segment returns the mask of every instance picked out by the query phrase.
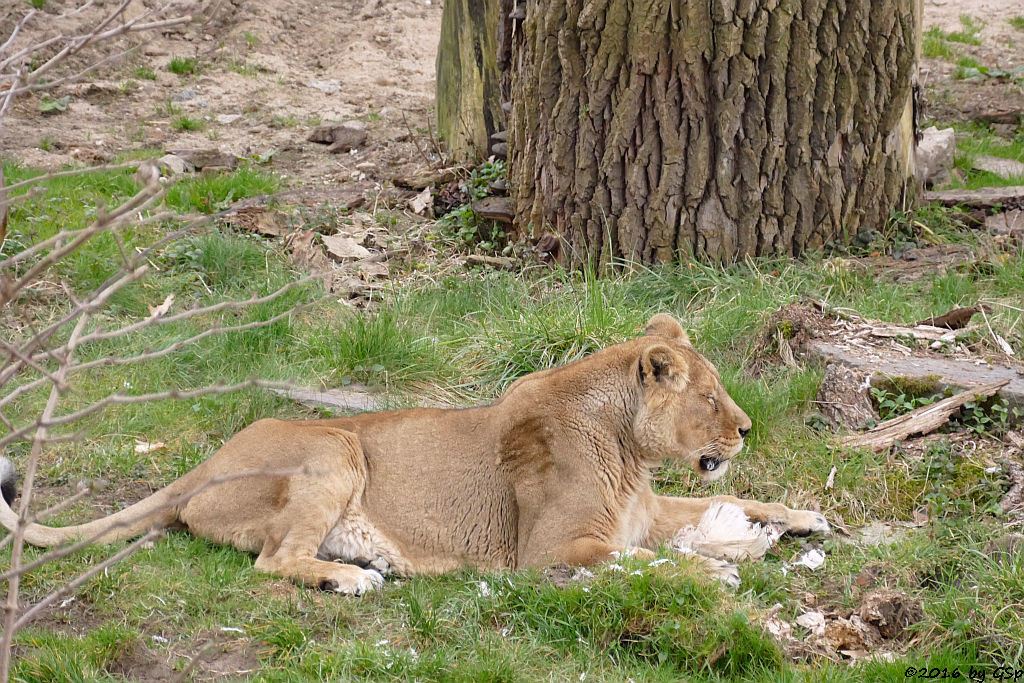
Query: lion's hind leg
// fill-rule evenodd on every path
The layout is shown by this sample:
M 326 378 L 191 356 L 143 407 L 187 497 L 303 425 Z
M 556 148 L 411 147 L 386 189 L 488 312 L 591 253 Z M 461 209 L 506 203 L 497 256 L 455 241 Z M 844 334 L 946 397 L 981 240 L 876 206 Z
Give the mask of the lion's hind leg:
M 366 481 L 366 470 L 358 437 L 344 430 L 323 426 L 301 426 L 274 421 L 273 428 L 244 431 L 228 442 L 216 456 L 212 475 L 237 474 L 242 458 L 231 455 L 246 453 L 244 474 L 195 496 L 182 510 L 181 517 L 192 533 L 259 554 L 254 564 L 257 570 L 292 579 L 306 586 L 359 596 L 384 584 L 381 574 L 371 569 L 316 559 L 320 545 L 347 508 L 361 496 Z

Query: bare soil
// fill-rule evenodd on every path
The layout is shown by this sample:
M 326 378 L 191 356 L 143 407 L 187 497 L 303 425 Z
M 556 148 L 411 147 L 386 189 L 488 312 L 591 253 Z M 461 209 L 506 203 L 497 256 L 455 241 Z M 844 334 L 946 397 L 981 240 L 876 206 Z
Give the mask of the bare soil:
M 955 121 L 983 120 L 994 115 L 1020 116 L 1024 110 L 1024 85 L 1000 78 L 956 79 L 956 62 L 938 58 L 922 58 L 919 80 L 922 87 L 924 119 L 944 123 Z M 1019 0 L 967 0 L 960 2 L 945 0 L 924 0 L 924 30 L 936 27 L 947 33 L 965 30 L 960 17 L 969 17 L 984 24 L 978 35 L 981 44 L 976 46 L 952 41 L 951 46 L 964 55 L 975 58 L 980 65 L 1009 71 L 1024 64 L 1024 32 L 1009 25 L 1008 18 L 1024 15 L 1024 8 Z M 1007 120 L 998 125 L 1007 125 L 1017 122 Z
M 5 118 L 0 133 L 0 150 L 25 164 L 50 169 L 74 162 L 99 163 L 125 151 L 215 147 L 243 158 L 276 151 L 269 167 L 299 187 L 320 187 L 332 190 L 352 184 L 370 188 L 394 174 L 426 166 L 426 155 L 435 154 L 428 136 L 416 132 L 430 130 L 433 117 L 434 61 L 442 8 L 431 0 L 397 0 L 336 3 L 308 0 L 202 1 L 174 5 L 196 18 L 192 24 L 154 35 L 125 37 L 85 50 L 68 64 L 69 70 L 129 48 L 129 55 L 97 70 L 80 83 L 67 85 L 46 96 L 71 98 L 66 112 L 42 114 L 40 96 L 21 97 Z M 59 28 L 89 25 L 113 9 L 116 3 L 102 2 L 67 20 L 59 16 L 82 4 L 71 0 L 48 0 L 43 9 L 21 30 L 20 45 L 47 38 Z M 363 147 L 341 154 L 328 154 L 323 146 L 305 140 L 316 124 L 362 119 L 370 134 Z M 0 35 L 7 36 L 27 8 L 24 3 L 9 3 L 0 13 Z M 198 59 L 199 72 L 182 76 L 168 69 L 175 57 Z M 173 118 L 183 115 L 205 123 L 201 131 L 177 131 L 172 126 Z M 139 15 L 150 4 L 135 0 L 129 8 L 128 17 Z

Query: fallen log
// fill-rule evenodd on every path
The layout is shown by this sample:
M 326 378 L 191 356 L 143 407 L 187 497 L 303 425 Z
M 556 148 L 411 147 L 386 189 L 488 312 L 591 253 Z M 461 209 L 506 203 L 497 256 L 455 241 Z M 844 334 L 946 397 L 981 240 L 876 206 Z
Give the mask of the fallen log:
M 1024 204 L 1024 186 L 1008 186 L 1004 187 L 987 187 L 974 190 L 959 189 L 940 191 L 927 191 L 922 194 L 924 203 L 937 203 L 949 207 L 961 205 L 977 209 L 991 210 L 1000 205 L 1005 210 L 1019 207 Z
M 942 315 L 931 317 L 915 323 L 916 326 L 928 326 L 953 330 L 961 329 L 967 326 L 973 315 L 983 311 L 987 313 L 991 312 L 989 307 L 985 305 L 974 306 L 955 308 Z
M 998 392 L 1009 380 L 1000 381 L 969 388 L 962 392 L 933 404 L 918 408 L 904 415 L 883 422 L 871 430 L 844 438 L 841 442 L 843 447 L 853 449 L 864 448 L 877 452 L 884 451 L 896 441 L 901 441 L 912 435 L 929 433 L 946 423 L 954 412 L 958 410 L 966 403 L 978 397 L 989 397 Z

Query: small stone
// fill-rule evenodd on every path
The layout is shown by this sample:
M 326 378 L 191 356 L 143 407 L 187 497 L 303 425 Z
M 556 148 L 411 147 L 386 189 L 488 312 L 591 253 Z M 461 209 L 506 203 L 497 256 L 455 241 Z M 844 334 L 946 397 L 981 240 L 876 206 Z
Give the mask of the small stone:
M 191 88 L 186 88 L 172 95 L 172 100 L 179 102 L 191 100 L 195 98 L 197 94 L 195 90 Z
M 234 169 L 238 163 L 238 158 L 231 154 L 214 148 L 209 149 L 172 149 L 164 150 L 169 154 L 179 156 L 194 166 L 196 170 L 209 169 Z
M 1019 177 L 1024 177 L 1024 163 L 1016 160 L 983 155 L 975 157 L 972 163 L 973 169 L 991 173 L 1005 179 L 1011 179 Z
M 220 114 L 215 117 L 216 123 L 223 125 L 231 125 L 236 122 L 243 118 L 243 116 L 239 114 Z
M 340 91 L 341 86 L 339 82 L 334 80 L 326 81 L 313 80 L 308 83 L 308 87 L 320 90 L 329 96 L 337 93 Z
M 922 138 L 918 141 L 915 156 L 915 174 L 919 181 L 926 186 L 941 184 L 948 178 L 949 169 L 953 166 L 956 145 L 955 134 L 953 128 L 939 129 L 933 126 L 920 132 Z
M 193 172 L 195 171 L 194 165 L 181 157 L 174 154 L 167 154 L 156 161 L 164 175 L 170 176 Z
M 311 142 L 329 145 L 328 151 L 332 153 L 342 153 L 358 147 L 366 141 L 368 134 L 365 123 L 359 121 L 348 121 L 341 124 L 329 124 L 316 127 L 306 139 Z

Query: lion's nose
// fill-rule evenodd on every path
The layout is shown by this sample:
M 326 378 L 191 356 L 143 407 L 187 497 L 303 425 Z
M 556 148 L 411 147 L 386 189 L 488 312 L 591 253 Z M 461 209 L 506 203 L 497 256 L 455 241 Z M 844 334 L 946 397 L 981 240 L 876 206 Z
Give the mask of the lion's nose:
M 750 432 L 750 428 L 744 429 L 742 428 L 738 429 L 741 438 L 745 438 L 749 433 Z

